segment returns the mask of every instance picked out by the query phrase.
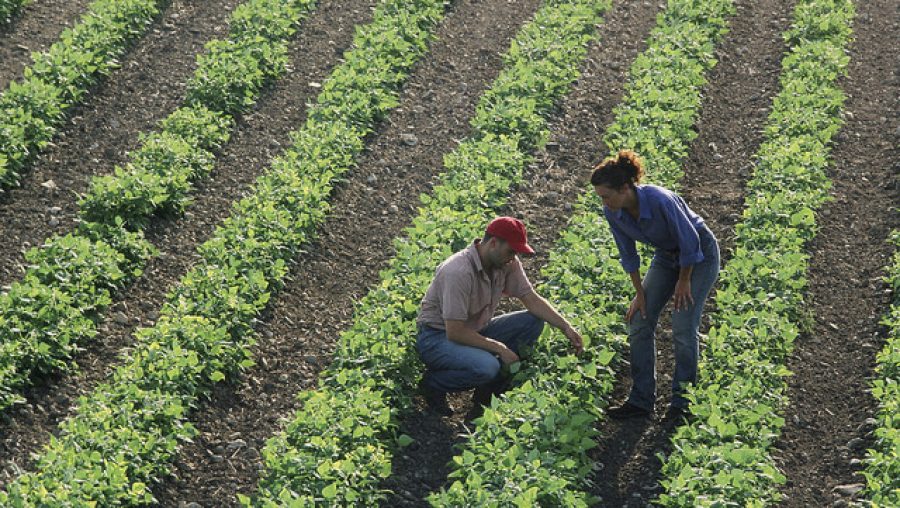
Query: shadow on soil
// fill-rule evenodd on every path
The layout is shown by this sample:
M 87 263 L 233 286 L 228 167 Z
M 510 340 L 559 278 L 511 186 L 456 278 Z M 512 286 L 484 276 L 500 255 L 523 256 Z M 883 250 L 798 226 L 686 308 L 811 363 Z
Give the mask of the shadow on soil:
M 465 421 L 463 416 L 469 408 L 469 391 L 450 397 L 450 403 L 456 410 L 452 416 L 443 417 L 427 409 L 419 396 L 416 400 L 418 406 L 401 422 L 400 433 L 411 437 L 414 441 L 406 447 L 395 450 L 391 476 L 384 482 L 383 487 L 392 492 L 383 506 L 424 507 L 430 506 L 426 500 L 429 494 L 439 490 L 450 482 L 447 477 L 451 470 L 450 464 L 453 456 L 457 453 L 456 446 L 463 442 L 467 428 L 473 428 L 471 424 Z

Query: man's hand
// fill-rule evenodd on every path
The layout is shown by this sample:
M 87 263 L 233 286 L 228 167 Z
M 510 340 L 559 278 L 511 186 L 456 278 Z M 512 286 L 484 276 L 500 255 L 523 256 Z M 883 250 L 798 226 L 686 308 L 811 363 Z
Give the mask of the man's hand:
M 516 362 L 520 360 L 519 356 L 513 351 L 501 343 L 497 343 L 502 345 L 502 348 L 498 348 L 497 353 L 499 356 L 501 361 L 504 365 L 508 365 Z
M 550 325 L 560 329 L 569 340 L 578 355 L 583 351 L 583 341 L 581 335 L 569 324 L 567 320 L 560 315 L 546 300 L 535 292 L 533 292 L 520 299 L 527 310 Z
M 578 331 L 571 326 L 567 326 L 563 331 L 564 334 L 569 340 L 575 350 L 576 354 L 580 355 L 583 351 L 583 340 L 581 336 Z

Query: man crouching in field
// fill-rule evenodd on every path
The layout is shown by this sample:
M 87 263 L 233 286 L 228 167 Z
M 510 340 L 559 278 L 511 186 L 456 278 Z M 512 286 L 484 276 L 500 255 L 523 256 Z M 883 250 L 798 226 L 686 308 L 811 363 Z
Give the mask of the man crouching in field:
M 477 239 L 467 248 L 454 254 L 438 266 L 435 276 L 421 303 L 417 319 L 417 350 L 427 369 L 419 387 L 430 409 L 442 415 L 453 413 L 446 400 L 447 393 L 476 388 L 473 397 L 474 412 L 490 402 L 491 396 L 501 390 L 505 380 L 500 373 L 501 365 L 518 361 L 520 353 L 526 351 L 540 335 L 546 322 L 562 331 L 579 354 L 583 347 L 581 336 L 548 302 L 534 291 L 516 254 L 530 255 L 535 252 L 527 243 L 525 225 L 512 217 L 499 217 L 489 224 L 483 239 Z M 518 298 L 527 310 L 509 313 L 492 318 L 503 295 Z

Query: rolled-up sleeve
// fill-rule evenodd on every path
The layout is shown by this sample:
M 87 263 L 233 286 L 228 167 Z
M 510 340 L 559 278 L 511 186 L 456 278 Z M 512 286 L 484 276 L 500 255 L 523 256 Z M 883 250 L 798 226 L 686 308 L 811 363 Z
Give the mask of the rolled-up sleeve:
M 685 210 L 686 206 L 683 202 L 679 202 L 679 198 L 663 201 L 663 206 L 670 234 L 677 240 L 679 252 L 679 265 L 683 267 L 697 264 L 703 261 L 704 257 L 701 246 L 699 236 L 695 228 Z

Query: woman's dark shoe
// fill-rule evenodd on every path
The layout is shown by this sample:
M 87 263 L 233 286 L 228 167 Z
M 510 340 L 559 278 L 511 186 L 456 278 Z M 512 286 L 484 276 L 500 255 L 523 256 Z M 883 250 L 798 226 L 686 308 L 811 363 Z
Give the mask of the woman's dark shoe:
M 607 412 L 610 418 L 617 419 L 643 418 L 647 418 L 651 417 L 651 412 L 647 410 L 634 405 L 628 402 L 626 402 L 618 407 L 610 408 Z

